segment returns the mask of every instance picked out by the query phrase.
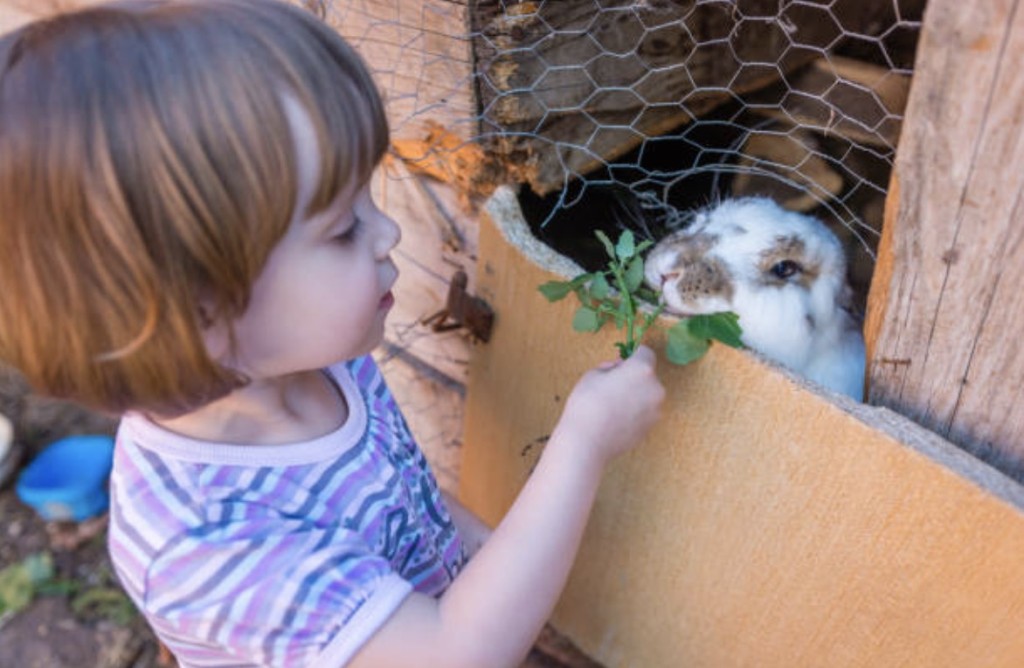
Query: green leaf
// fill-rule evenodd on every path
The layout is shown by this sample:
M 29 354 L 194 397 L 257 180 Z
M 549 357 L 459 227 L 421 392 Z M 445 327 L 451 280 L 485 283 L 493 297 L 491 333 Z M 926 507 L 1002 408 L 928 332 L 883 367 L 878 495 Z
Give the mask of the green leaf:
M 538 289 L 549 302 L 556 302 L 568 296 L 575 288 L 572 282 L 554 281 L 549 281 L 539 286 Z
M 666 356 L 672 362 L 679 365 L 686 365 L 702 357 L 707 351 L 710 346 L 709 342 L 706 338 L 696 337 L 689 330 L 687 320 L 681 320 L 668 330 L 667 337 Z
M 696 338 L 716 340 L 735 348 L 743 348 L 741 337 L 742 330 L 738 323 L 739 318 L 736 314 L 729 312 L 721 312 L 712 314 L 693 316 L 686 321 L 688 331 Z
M 46 552 L 41 552 L 29 556 L 23 560 L 22 564 L 28 573 L 33 584 L 38 584 L 50 579 L 54 576 L 53 560 L 50 554 Z
M 632 232 L 628 230 L 624 230 L 621 234 L 617 245 L 615 249 L 615 255 L 619 260 L 624 261 L 631 259 L 636 254 L 635 240 Z
M 590 285 L 591 294 L 595 299 L 602 300 L 607 298 L 611 289 L 603 272 L 594 273 L 594 277 Z
M 634 293 L 639 300 L 655 306 L 659 305 L 659 293 L 645 286 L 641 286 Z
M 72 610 L 78 615 L 90 615 L 97 616 L 123 626 L 131 622 L 137 614 L 135 606 L 127 596 L 120 588 L 109 586 L 101 586 L 86 589 L 71 600 Z
M 644 263 L 641 256 L 635 256 L 629 263 L 626 269 L 625 276 L 626 288 L 629 293 L 633 294 L 642 286 L 644 275 Z
M 51 556 L 46 552 L 31 555 L 18 563 L 9 565 L 0 571 L 0 614 L 11 612 L 16 612 L 28 606 L 35 595 L 38 586 L 53 577 L 53 566 Z
M 658 293 L 643 285 L 643 261 L 641 253 L 653 244 L 649 239 L 638 242 L 630 230 L 622 230 L 617 243 L 613 244 L 606 233 L 595 229 L 595 234 L 610 258 L 605 271 L 581 274 L 570 281 L 552 281 L 538 287 L 541 292 L 549 301 L 558 301 L 574 291 L 581 304 L 574 314 L 572 325 L 574 330 L 582 332 L 596 332 L 611 319 L 619 329 L 624 329 L 626 341 L 615 344 L 623 358 L 630 356 L 661 309 Z M 638 314 L 639 301 L 646 301 L 656 307 L 654 315 Z M 690 348 L 695 348 L 691 341 Z
M 575 331 L 584 332 L 595 332 L 599 330 L 602 324 L 597 312 L 592 309 L 582 305 L 576 312 L 574 316 L 572 326 Z
M 13 564 L 0 573 L 0 614 L 19 611 L 25 607 L 31 602 L 34 592 L 30 577 L 21 564 Z
M 550 281 L 539 286 L 538 289 L 550 302 L 558 301 L 562 299 L 572 292 L 579 292 L 583 286 L 595 276 L 595 274 L 585 273 L 579 275 L 568 281 Z
M 604 232 L 600 230 L 596 230 L 595 233 L 598 238 L 601 242 L 610 258 L 614 259 L 616 255 L 615 249 L 611 241 Z

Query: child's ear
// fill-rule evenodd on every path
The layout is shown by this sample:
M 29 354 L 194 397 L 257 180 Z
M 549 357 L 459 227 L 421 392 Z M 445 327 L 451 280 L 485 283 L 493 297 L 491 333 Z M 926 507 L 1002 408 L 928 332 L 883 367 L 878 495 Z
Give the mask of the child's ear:
M 200 300 L 197 311 L 197 318 L 200 328 L 200 335 L 208 355 L 213 360 L 223 365 L 229 360 L 232 346 L 231 345 L 232 338 L 229 324 L 225 320 L 207 300 Z
M 199 303 L 197 311 L 198 311 L 197 318 L 201 328 L 204 330 L 208 329 L 214 325 L 215 321 L 211 313 L 212 311 L 209 305 L 203 303 Z

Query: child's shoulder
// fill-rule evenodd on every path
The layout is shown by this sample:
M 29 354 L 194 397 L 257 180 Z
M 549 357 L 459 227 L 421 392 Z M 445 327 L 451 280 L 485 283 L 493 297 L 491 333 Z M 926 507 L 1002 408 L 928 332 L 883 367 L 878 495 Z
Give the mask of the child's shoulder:
M 350 378 L 368 396 L 380 395 L 387 392 L 385 379 L 372 355 L 368 354 L 363 356 L 337 363 L 329 367 L 328 371 L 335 380 L 342 382 Z
M 333 373 L 338 373 L 338 372 L 355 374 L 364 370 L 379 373 L 379 369 L 371 353 L 362 356 L 340 362 L 333 365 L 328 369 Z

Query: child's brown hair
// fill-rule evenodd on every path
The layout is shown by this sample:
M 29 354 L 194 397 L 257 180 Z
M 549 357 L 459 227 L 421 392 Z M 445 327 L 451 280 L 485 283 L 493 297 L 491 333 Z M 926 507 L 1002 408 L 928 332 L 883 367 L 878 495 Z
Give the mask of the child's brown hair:
M 297 165 L 281 95 L 292 95 L 308 112 L 320 145 L 320 183 L 307 213 L 322 211 L 351 180 L 365 181 L 386 149 L 388 132 L 381 100 L 362 61 L 333 30 L 302 9 L 270 0 L 219 0 L 215 2 L 123 2 L 54 17 L 19 29 L 0 40 L 0 358 L 20 369 L 37 390 L 117 413 L 131 408 L 164 416 L 182 413 L 228 393 L 246 381 L 208 357 L 201 330 L 213 317 L 227 322 L 244 312 L 253 282 L 296 211 Z

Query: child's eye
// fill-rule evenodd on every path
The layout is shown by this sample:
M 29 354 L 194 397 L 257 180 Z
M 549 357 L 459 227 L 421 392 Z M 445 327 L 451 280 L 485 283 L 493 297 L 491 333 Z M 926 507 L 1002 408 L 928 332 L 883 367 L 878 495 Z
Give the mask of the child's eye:
M 362 225 L 362 221 L 358 216 L 354 216 L 352 224 L 347 227 L 344 231 L 339 234 L 334 236 L 333 240 L 340 243 L 349 243 L 355 239 Z

